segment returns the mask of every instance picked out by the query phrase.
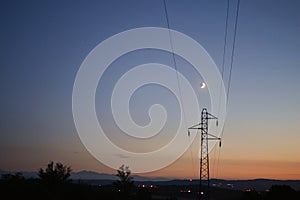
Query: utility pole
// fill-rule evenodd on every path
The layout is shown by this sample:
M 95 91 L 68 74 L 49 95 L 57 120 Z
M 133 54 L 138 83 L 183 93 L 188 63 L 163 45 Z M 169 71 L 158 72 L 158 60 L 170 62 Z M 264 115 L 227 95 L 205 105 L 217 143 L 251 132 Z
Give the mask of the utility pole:
M 201 130 L 200 159 L 200 169 L 199 190 L 199 198 L 200 200 L 205 199 L 209 199 L 210 175 L 209 174 L 209 153 L 208 148 L 209 150 L 208 140 L 220 140 L 222 139 L 218 137 L 209 133 L 208 128 L 208 120 L 212 119 L 217 120 L 218 118 L 209 113 L 208 113 L 206 108 L 203 108 L 201 114 L 201 122 L 189 128 L 188 129 L 188 135 L 190 135 L 190 130 L 194 129 Z M 203 189 L 204 189 L 203 185 L 207 187 L 207 193 L 204 193 Z M 216 121 L 216 125 L 218 125 L 218 121 Z

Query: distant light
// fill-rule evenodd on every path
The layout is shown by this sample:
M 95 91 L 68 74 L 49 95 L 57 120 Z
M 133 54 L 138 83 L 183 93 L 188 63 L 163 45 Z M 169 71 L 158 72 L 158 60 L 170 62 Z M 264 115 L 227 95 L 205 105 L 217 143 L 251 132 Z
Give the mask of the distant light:
M 205 193 L 203 192 L 199 193 L 202 195 Z

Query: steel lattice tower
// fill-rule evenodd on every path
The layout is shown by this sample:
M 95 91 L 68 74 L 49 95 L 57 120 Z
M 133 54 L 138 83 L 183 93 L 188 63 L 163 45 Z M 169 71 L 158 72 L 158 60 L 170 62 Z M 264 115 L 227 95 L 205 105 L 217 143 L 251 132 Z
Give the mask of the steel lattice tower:
M 209 165 L 208 138 L 208 114 L 206 109 L 204 108 L 201 113 L 201 121 L 200 125 L 201 133 L 201 138 L 200 161 L 200 192 L 202 191 L 202 187 L 201 189 L 202 184 L 205 185 L 209 186 Z
M 209 197 L 210 176 L 209 173 L 209 150 L 208 152 L 209 147 L 208 140 L 218 140 L 222 139 L 218 137 L 211 134 L 209 134 L 208 127 L 208 120 L 211 119 L 216 119 L 217 121 L 217 117 L 213 116 L 212 114 L 208 113 L 206 108 L 203 108 L 201 114 L 201 122 L 189 128 L 189 130 L 192 129 L 196 129 L 201 130 L 200 151 L 200 172 L 199 195 L 199 199 L 205 199 L 204 197 L 210 198 Z M 203 190 L 203 186 L 206 186 L 207 192 L 208 190 L 207 195 L 204 196 Z M 190 134 L 190 132 L 187 133 Z

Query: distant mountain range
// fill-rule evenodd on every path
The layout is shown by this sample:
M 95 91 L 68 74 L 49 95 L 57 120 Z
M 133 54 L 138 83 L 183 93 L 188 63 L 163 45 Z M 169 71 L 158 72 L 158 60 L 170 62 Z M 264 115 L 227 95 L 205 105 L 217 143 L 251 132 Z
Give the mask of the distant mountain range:
M 85 171 L 73 172 L 71 174 L 71 179 L 78 180 L 115 180 L 118 178 L 115 174 L 111 174 L 99 173 L 91 171 L 87 171 L 83 170 Z M 137 175 L 133 175 L 134 180 L 137 181 L 164 181 L 171 180 L 171 179 L 156 177 L 154 178 L 141 176 Z
M 75 172 L 71 172 L 71 176 L 70 178 L 74 180 L 116 180 L 118 177 L 114 174 L 97 173 L 97 172 L 82 170 L 84 171 Z M 172 179 L 165 178 L 155 177 L 157 178 L 146 177 L 137 175 L 133 175 L 134 180 L 137 181 L 165 181 L 170 180 Z M 34 172 L 20 171 L 26 179 L 27 178 L 38 178 L 38 176 L 37 172 Z M 0 176 L 2 176 L 2 174 L 14 174 L 17 172 L 11 171 L 4 171 L 0 170 Z
M 268 189 L 273 185 L 289 185 L 294 189 L 300 191 L 300 180 L 280 180 L 264 179 L 242 180 L 231 180 L 215 179 L 211 179 L 211 183 L 213 187 L 227 188 L 230 189 L 239 190 L 254 189 L 258 191 L 264 191 Z M 81 182 L 96 185 L 101 185 L 110 184 L 114 182 L 117 178 L 114 174 L 99 173 L 91 171 L 87 171 L 83 171 L 75 172 L 71 172 L 71 179 L 75 182 Z M 134 180 L 136 184 L 153 185 L 182 185 L 186 186 L 190 185 L 199 184 L 199 180 L 194 180 L 191 182 L 187 180 L 180 179 L 176 179 L 160 178 L 159 177 L 155 178 L 133 175 Z M 38 178 L 37 172 L 28 172 L 24 171 L 20 173 L 22 173 L 25 178 Z M 3 174 L 13 174 L 17 172 L 0 171 L 0 177 Z

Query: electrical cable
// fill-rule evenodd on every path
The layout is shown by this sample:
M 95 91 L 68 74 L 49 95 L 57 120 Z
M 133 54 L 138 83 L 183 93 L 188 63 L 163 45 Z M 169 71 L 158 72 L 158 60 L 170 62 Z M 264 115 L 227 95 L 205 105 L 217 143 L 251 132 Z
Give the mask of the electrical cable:
M 234 30 L 233 41 L 231 54 L 230 65 L 229 75 L 228 84 L 227 92 L 226 103 L 228 107 L 228 105 L 229 96 L 230 92 L 231 84 L 232 72 L 234 61 L 235 52 L 236 40 L 237 30 L 238 26 L 238 22 L 240 6 L 240 0 L 238 0 L 237 3 L 236 13 L 235 17 Z M 220 147 L 219 149 L 219 153 L 217 163 L 217 173 L 218 173 L 220 153 Z M 224 123 L 221 134 L 221 138 L 223 138 L 225 126 L 225 124 Z M 229 4 L 229 1 L 228 2 Z
M 176 77 L 178 88 L 180 99 L 181 102 L 183 102 L 182 94 L 180 84 L 178 72 L 176 59 L 175 56 L 173 42 L 170 28 L 170 24 L 168 14 L 166 1 L 164 0 L 163 1 L 165 14 L 167 25 L 168 30 L 169 34 L 169 38 L 172 52 L 172 57 L 174 66 L 176 73 Z M 190 145 L 189 149 L 190 149 L 192 160 L 193 170 L 194 178 L 195 176 L 195 170 L 193 156 L 192 147 L 191 145 L 192 143 L 189 136 L 189 141 Z M 188 128 L 187 120 L 186 115 L 186 113 L 184 107 L 182 107 L 182 111 L 184 116 L 184 121 L 187 128 Z

